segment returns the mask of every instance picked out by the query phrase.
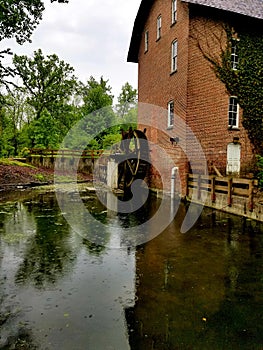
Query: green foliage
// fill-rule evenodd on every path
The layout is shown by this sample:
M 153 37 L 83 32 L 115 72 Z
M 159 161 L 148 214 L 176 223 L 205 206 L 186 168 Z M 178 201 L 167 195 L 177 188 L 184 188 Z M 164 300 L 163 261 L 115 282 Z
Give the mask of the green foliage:
M 83 134 L 83 138 L 78 136 L 78 143 L 82 138 L 86 139 L 87 144 L 87 137 L 92 140 L 97 141 L 92 143 L 88 142 L 90 148 L 90 144 L 97 145 L 96 149 L 102 149 L 103 145 L 103 137 L 111 132 L 110 128 L 115 122 L 115 115 L 112 106 L 113 101 L 113 97 L 111 94 L 111 88 L 108 84 L 108 81 L 103 79 L 102 76 L 99 81 L 96 81 L 92 75 L 86 85 L 83 84 L 81 88 L 81 93 L 83 100 L 83 106 L 80 108 L 83 118 L 80 122 L 79 127 L 79 135 Z M 77 135 L 72 137 L 75 139 Z
M 23 55 L 21 56 L 15 55 L 13 59 L 13 63 L 15 67 L 16 74 L 22 79 L 23 85 L 22 90 L 27 94 L 27 102 L 35 109 L 37 119 L 45 107 L 50 113 L 62 106 L 64 101 L 70 98 L 77 86 L 76 79 L 73 74 L 74 70 L 71 66 L 63 61 L 60 61 L 57 55 L 49 55 L 45 58 L 40 48 L 39 50 L 35 51 L 33 58 Z
M 40 0 L 1 0 L 0 5 L 0 41 L 7 39 L 14 38 L 18 44 L 22 44 L 30 40 L 32 34 L 35 29 L 40 22 L 42 18 L 42 14 L 45 8 L 44 6 L 44 2 Z M 12 68 L 4 65 L 0 61 L 0 83 L 5 85 L 8 87 L 7 77 L 14 76 L 15 74 Z M 0 51 L 0 58 L 2 58 L 6 55 L 10 55 L 12 54 L 9 48 Z M 66 0 L 51 0 L 51 2 L 57 1 L 63 3 L 69 2 Z
M 47 181 L 46 180 L 46 179 L 44 175 L 40 173 L 36 174 L 34 174 L 35 179 L 41 182 Z
M 99 82 L 95 80 L 94 76 L 91 76 L 86 85 L 82 84 L 81 92 L 84 104 L 82 108 L 83 115 L 87 115 L 91 113 L 99 110 L 104 107 L 111 106 L 113 101 L 113 97 L 111 94 L 111 88 L 108 84 L 108 80 L 104 80 L 102 76 Z
M 137 90 L 132 88 L 132 87 L 127 81 L 122 87 L 121 92 L 118 98 L 118 103 L 116 107 L 117 114 L 120 119 L 125 119 L 130 111 L 131 110 L 135 108 L 137 104 Z
M 243 111 L 243 118 L 242 122 L 244 127 L 247 131 L 250 140 L 254 147 L 256 154 L 263 155 L 263 88 L 263 37 L 261 31 L 249 32 L 244 32 L 240 30 L 236 33 L 227 27 L 227 44 L 226 49 L 222 51 L 220 63 L 210 58 L 210 61 L 213 65 L 216 73 L 219 78 L 225 85 L 228 91 L 232 95 L 237 96 L 238 102 Z M 238 51 L 238 65 L 236 71 L 231 68 L 231 50 L 233 38 L 238 37 L 236 43 Z
M 44 5 L 42 1 L 38 0 L 2 0 L 0 4 L 0 11 L 1 15 L 0 20 L 0 40 L 14 37 L 18 44 L 22 44 L 27 41 L 29 41 L 32 34 L 36 27 L 39 23 L 42 18 L 42 13 L 44 10 Z
M 100 144 L 97 140 L 93 139 L 91 140 L 90 140 L 86 147 L 85 147 L 85 143 L 84 146 L 88 151 L 89 150 L 99 150 L 101 147 L 100 148 Z
M 55 149 L 59 147 L 59 131 L 57 123 L 53 118 L 50 113 L 45 109 L 41 114 L 39 118 L 32 122 L 29 129 L 29 137 L 34 147 L 39 148 L 53 148 Z
M 30 168 L 35 169 L 35 167 L 29 164 L 25 163 L 15 160 L 4 158 L 0 158 L 0 165 L 11 165 L 15 166 L 26 167 Z
M 120 128 L 122 127 L 126 130 L 131 126 L 137 124 L 137 111 L 135 106 L 137 102 L 137 92 L 128 82 L 124 85 L 118 99 L 118 104 L 114 110 L 113 105 L 113 97 L 108 81 L 101 78 L 97 82 L 92 75 L 86 84 L 79 83 L 73 74 L 75 69 L 60 59 L 54 54 L 45 57 L 40 49 L 35 51 L 33 57 L 14 55 L 13 60 L 14 68 L 2 65 L 0 61 L 0 84 L 4 84 L 8 90 L 8 94 L 4 95 L 0 94 L 0 155 L 5 157 L 18 155 L 27 156 L 31 147 L 57 148 L 76 122 L 80 122 L 77 132 L 72 132 L 68 138 L 65 146 L 71 148 L 80 148 L 84 147 L 98 149 L 105 147 L 109 147 L 120 140 Z M 30 41 L 31 36 L 36 27 L 40 23 L 44 9 L 44 0 L 2 0 L 0 4 L 0 42 L 4 39 L 13 38 L 20 44 Z M 22 82 L 21 86 L 6 81 L 16 76 L 20 77 Z M 0 60 L 6 55 L 12 54 L 9 49 L 3 49 L 0 53 Z M 67 3 L 67 0 L 49 0 L 52 2 Z M 113 126 L 118 124 L 123 124 L 123 126 Z
M 115 145 L 120 143 L 121 139 L 121 134 L 119 133 L 117 134 L 111 134 L 105 135 L 105 136 L 102 141 L 103 145 L 103 149 L 108 149 Z
M 28 157 L 30 154 L 30 150 L 26 147 L 25 147 L 20 151 L 19 155 L 22 157 Z

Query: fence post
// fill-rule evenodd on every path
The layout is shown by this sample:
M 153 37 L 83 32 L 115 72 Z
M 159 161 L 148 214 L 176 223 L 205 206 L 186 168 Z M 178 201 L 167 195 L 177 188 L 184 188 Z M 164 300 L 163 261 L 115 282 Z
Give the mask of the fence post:
M 188 186 L 189 179 L 189 175 L 190 174 L 186 173 L 186 197 L 189 197 L 189 184 Z
M 254 180 L 251 180 L 249 184 L 248 195 L 248 203 L 249 211 L 251 211 L 252 213 L 253 209 L 253 196 L 254 184 Z
M 230 178 L 228 180 L 228 199 L 227 197 L 228 202 L 228 206 L 231 207 L 232 203 L 232 188 L 233 180 L 234 179 Z
M 201 196 L 201 176 L 202 175 L 198 174 L 198 200 L 200 200 Z
M 215 186 L 216 180 L 215 182 L 216 177 L 214 176 L 213 176 L 211 178 L 211 201 L 214 203 L 216 200 Z

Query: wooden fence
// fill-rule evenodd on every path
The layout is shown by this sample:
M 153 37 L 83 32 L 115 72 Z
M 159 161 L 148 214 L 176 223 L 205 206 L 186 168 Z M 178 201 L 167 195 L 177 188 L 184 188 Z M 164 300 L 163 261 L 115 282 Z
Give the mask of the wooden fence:
M 104 152 L 104 150 L 85 150 L 81 151 L 79 150 L 59 149 L 61 150 L 55 149 L 46 149 L 32 148 L 34 149 L 30 149 L 30 156 L 38 156 L 54 158 L 57 157 L 67 158 L 72 157 L 78 157 L 86 159 L 92 159 L 92 160 L 100 158 L 100 157 Z
M 254 204 L 253 203 L 253 198 L 254 192 L 257 186 L 257 180 L 241 178 L 229 177 L 219 177 L 212 175 L 205 175 L 187 174 L 187 196 L 189 196 L 189 192 L 191 188 L 196 190 L 197 195 L 197 199 L 200 200 L 203 191 L 209 192 L 212 203 L 215 203 L 217 194 L 223 194 L 227 196 L 227 206 L 231 207 L 233 200 L 233 196 L 237 196 L 247 198 L 248 202 L 248 207 L 250 211 L 253 211 Z

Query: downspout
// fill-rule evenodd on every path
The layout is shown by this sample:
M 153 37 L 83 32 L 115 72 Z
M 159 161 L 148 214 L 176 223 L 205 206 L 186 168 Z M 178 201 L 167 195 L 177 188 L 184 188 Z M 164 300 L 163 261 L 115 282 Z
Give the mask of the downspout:
M 174 199 L 175 193 L 175 182 L 176 176 L 178 172 L 178 167 L 173 167 L 171 171 L 171 199 Z

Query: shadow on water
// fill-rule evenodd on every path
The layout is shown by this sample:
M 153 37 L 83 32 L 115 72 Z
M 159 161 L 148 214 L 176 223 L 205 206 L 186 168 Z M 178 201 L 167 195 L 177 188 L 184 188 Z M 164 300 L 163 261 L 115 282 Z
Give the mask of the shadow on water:
M 131 350 L 222 349 L 263 349 L 263 237 L 261 224 L 205 208 L 195 227 L 182 235 L 180 229 L 187 207 L 180 205 L 176 218 L 161 234 L 150 241 L 135 248 L 115 249 L 104 244 L 119 235 L 120 241 L 124 240 L 123 230 L 146 221 L 159 209 L 160 200 L 149 196 L 147 203 L 132 213 L 115 213 L 106 209 L 94 195 L 84 194 L 81 199 L 92 216 L 105 225 L 100 233 L 95 222 L 84 217 L 72 205 L 72 213 L 86 228 L 82 235 L 76 234 L 64 218 L 53 193 L 32 192 L 18 196 L 7 202 L 0 204 L 0 349 L 106 349 Z

